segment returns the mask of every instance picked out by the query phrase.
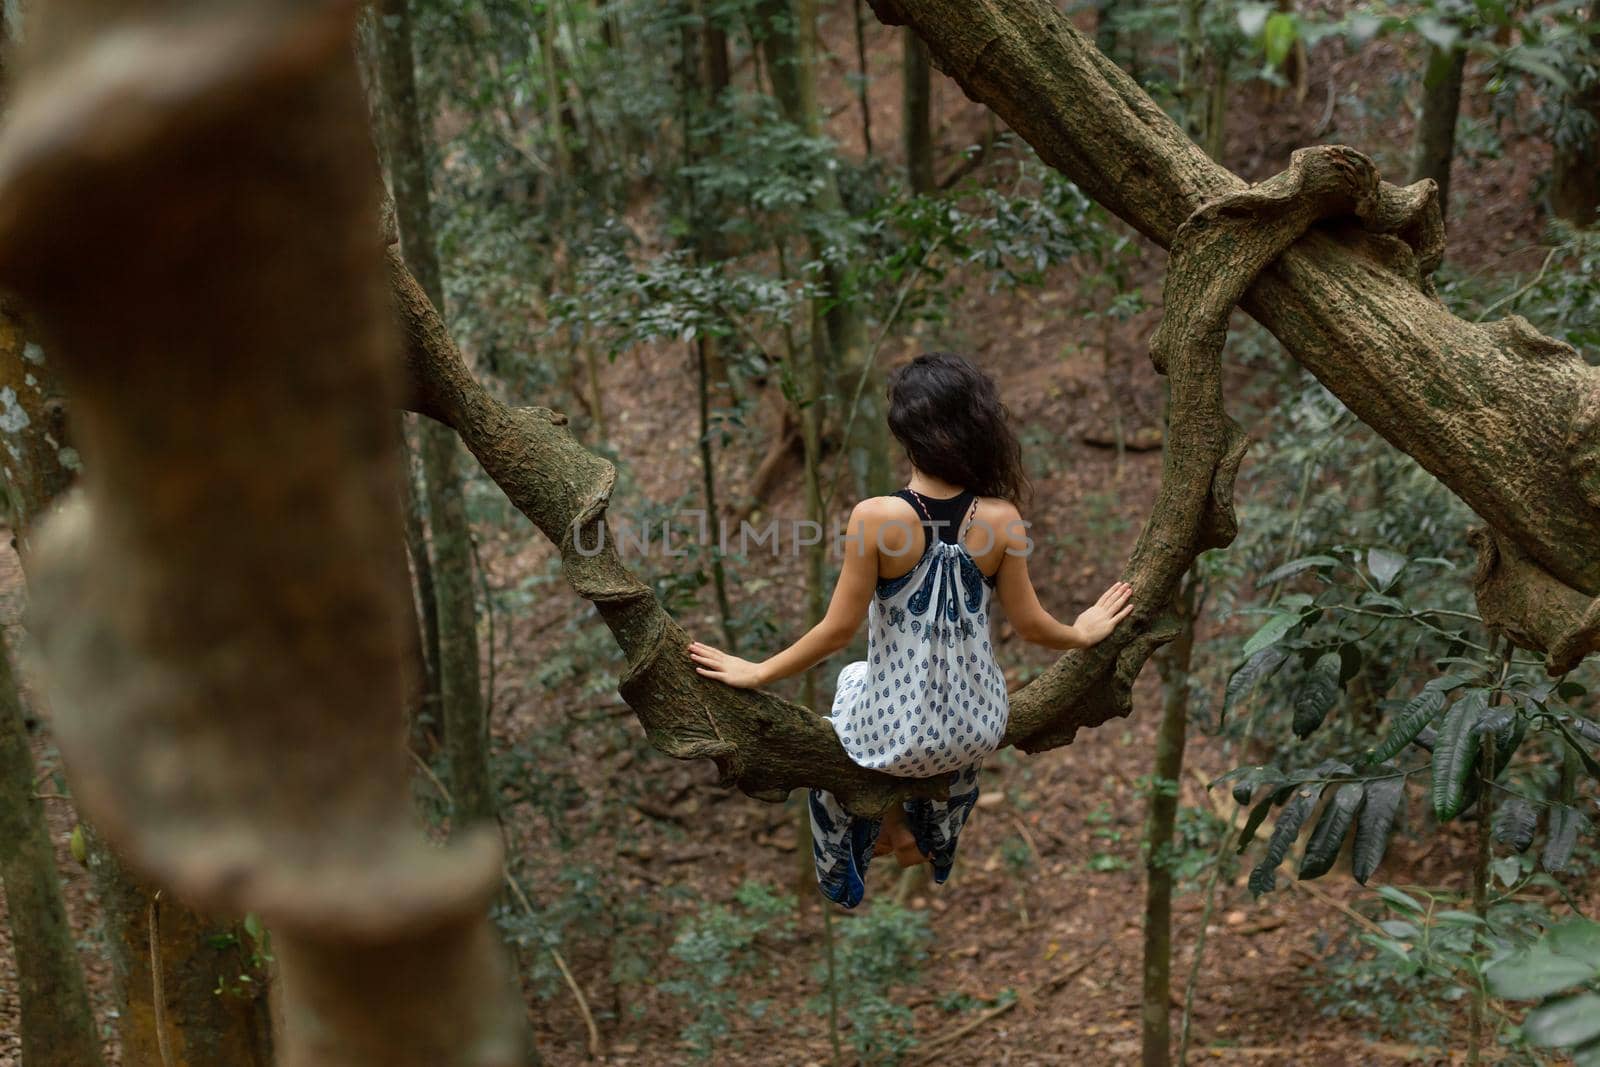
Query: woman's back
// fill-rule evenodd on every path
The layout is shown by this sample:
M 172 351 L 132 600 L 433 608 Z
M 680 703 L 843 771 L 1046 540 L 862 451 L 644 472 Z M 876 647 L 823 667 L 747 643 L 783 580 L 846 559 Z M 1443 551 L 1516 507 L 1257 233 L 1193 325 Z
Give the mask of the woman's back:
M 994 658 L 989 623 L 993 576 L 983 572 L 968 545 L 976 499 L 969 491 L 946 498 L 931 498 L 906 489 L 894 495 L 920 512 L 902 553 L 889 546 L 881 558 L 897 565 L 879 567 L 893 576 L 880 578 L 868 612 L 868 655 L 841 672 L 831 718 L 846 752 L 859 765 L 907 777 L 931 777 L 970 766 L 998 748 L 1008 721 L 1008 701 L 1003 676 Z M 900 567 L 910 557 L 909 570 Z

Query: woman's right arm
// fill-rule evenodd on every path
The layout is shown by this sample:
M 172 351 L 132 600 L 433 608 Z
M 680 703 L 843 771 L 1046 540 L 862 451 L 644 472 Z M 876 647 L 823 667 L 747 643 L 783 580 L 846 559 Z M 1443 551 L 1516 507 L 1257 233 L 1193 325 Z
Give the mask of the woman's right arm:
M 1132 610 L 1132 587 L 1124 582 L 1116 582 L 1104 592 L 1096 603 L 1079 615 L 1072 625 L 1063 624 L 1047 611 L 1040 602 L 1028 572 L 1028 555 L 1020 542 L 1008 548 L 998 572 L 997 593 L 1016 635 L 1031 643 L 1062 651 L 1093 646 L 1105 638 Z

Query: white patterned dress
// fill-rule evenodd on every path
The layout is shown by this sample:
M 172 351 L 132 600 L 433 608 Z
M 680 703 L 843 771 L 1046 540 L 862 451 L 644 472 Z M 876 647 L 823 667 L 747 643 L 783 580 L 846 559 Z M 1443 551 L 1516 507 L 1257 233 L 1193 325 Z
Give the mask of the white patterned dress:
M 938 539 L 930 528 L 923 556 L 906 576 L 880 580 L 868 613 L 868 659 L 850 663 L 840 673 L 830 719 L 848 756 L 859 766 L 909 778 L 947 778 L 948 799 L 908 801 L 904 806 L 907 823 L 921 851 L 931 858 L 935 880 L 942 883 L 951 872 L 957 836 L 978 796 L 977 772 L 982 759 L 999 748 L 1008 722 L 1009 704 L 1003 675 L 994 657 L 988 625 L 993 579 L 983 574 L 961 541 L 964 523 L 954 542 Z M 814 856 L 820 890 L 831 900 L 852 908 L 864 895 L 864 875 L 882 823 L 852 816 L 827 791 L 811 790 L 810 806 Z M 921 498 L 907 497 L 928 517 Z

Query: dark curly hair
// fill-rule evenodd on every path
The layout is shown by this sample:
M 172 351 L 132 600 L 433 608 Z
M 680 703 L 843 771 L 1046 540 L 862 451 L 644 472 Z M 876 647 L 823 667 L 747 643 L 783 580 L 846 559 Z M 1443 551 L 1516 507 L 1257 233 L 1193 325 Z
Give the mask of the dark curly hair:
M 1021 508 L 1027 505 L 1032 491 L 1022 465 L 1020 444 L 1011 427 L 1009 413 L 993 380 L 966 358 L 950 352 L 925 353 L 892 371 L 888 381 L 889 427 L 917 470 L 981 495 L 1006 499 Z

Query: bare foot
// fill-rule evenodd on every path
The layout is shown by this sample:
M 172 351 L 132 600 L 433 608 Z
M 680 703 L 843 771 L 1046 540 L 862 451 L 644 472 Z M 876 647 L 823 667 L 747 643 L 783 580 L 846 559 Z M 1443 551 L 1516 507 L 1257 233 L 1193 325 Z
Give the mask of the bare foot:
M 928 857 L 920 851 L 913 839 L 908 843 L 895 848 L 893 853 L 900 867 L 907 868 L 928 862 Z
M 922 861 L 921 852 L 917 849 L 914 837 L 905 823 L 901 809 L 895 808 L 888 813 L 883 820 L 879 835 L 874 847 L 874 856 L 894 855 L 902 867 L 909 866 Z M 908 856 L 917 857 L 908 860 Z

